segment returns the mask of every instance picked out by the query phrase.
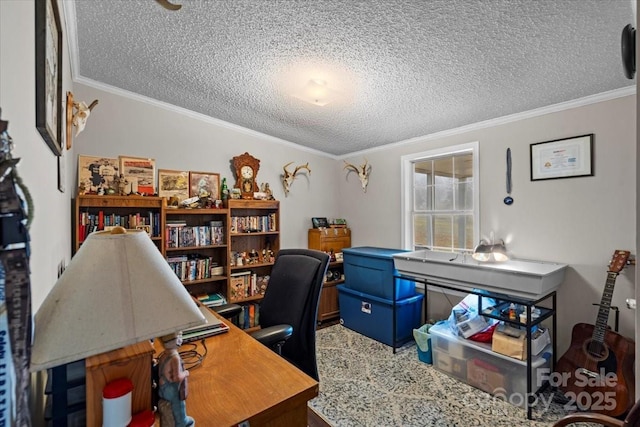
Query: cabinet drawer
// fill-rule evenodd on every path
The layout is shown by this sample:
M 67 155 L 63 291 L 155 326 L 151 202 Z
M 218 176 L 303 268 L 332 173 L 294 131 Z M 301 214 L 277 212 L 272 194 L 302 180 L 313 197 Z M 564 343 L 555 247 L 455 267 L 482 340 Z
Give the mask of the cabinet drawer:
M 308 232 L 308 247 L 310 248 L 328 252 L 332 250 L 335 253 L 341 252 L 343 248 L 351 247 L 351 233 L 350 229 L 344 228 L 335 228 L 333 229 L 310 229 Z

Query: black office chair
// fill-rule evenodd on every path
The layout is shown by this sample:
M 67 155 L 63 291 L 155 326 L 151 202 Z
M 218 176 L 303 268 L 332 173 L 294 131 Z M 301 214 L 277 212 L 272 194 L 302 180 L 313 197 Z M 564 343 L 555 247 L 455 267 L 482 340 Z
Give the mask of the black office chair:
M 329 255 L 320 251 L 308 249 L 283 249 L 278 252 L 264 297 L 260 304 L 260 330 L 250 333 L 254 338 L 271 348 L 314 379 L 319 380 L 317 371 L 315 337 L 319 298 L 329 261 Z

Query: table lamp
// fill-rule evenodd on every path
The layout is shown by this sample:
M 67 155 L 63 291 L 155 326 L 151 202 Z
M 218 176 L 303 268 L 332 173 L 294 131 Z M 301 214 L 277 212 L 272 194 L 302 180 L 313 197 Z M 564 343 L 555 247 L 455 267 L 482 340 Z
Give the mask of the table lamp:
M 504 242 L 501 240 L 497 243 L 491 243 L 491 244 L 484 240 L 481 240 L 474 250 L 472 257 L 475 260 L 481 262 L 503 262 L 509 259 Z
M 111 231 L 95 232 L 88 236 L 35 315 L 35 330 L 31 361 L 32 372 L 58 366 L 205 323 L 204 317 L 190 295 L 179 280 L 147 233 L 141 230 L 126 230 L 120 226 Z

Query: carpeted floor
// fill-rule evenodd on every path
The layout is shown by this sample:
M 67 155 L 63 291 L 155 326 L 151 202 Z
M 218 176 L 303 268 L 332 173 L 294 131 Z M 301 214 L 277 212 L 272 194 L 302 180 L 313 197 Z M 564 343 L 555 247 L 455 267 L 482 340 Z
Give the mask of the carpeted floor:
M 399 349 L 393 355 L 392 348 L 350 330 L 340 325 L 334 325 L 317 331 L 317 354 L 320 379 L 320 395 L 309 402 L 309 406 L 333 427 L 381 426 L 458 426 L 462 427 L 483 426 L 500 427 L 529 426 L 549 426 L 565 413 L 561 405 L 555 403 L 539 404 L 533 411 L 533 420 L 527 420 L 525 409 L 512 405 L 439 372 L 431 366 L 419 361 L 415 344 L 411 343 Z M 551 396 L 545 395 L 546 402 L 551 401 Z M 584 426 L 589 424 L 574 424 Z

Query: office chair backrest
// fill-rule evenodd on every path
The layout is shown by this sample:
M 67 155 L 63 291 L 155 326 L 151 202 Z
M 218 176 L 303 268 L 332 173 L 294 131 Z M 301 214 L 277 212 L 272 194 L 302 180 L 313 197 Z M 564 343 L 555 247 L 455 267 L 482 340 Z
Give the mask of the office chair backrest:
M 282 356 L 313 378 L 318 380 L 316 358 L 315 337 L 319 297 L 329 261 L 329 255 L 319 251 L 307 249 L 283 249 L 278 252 L 276 260 L 272 269 L 266 292 L 260 306 L 260 323 L 262 327 L 266 327 L 281 324 L 287 324 L 293 326 L 293 334 L 282 346 Z

